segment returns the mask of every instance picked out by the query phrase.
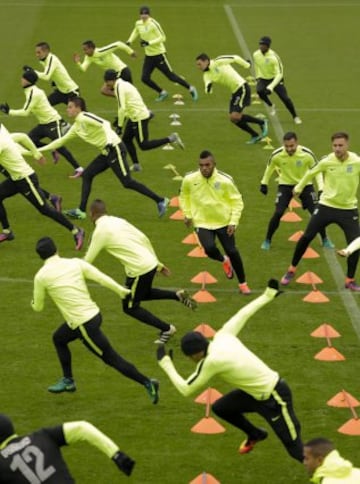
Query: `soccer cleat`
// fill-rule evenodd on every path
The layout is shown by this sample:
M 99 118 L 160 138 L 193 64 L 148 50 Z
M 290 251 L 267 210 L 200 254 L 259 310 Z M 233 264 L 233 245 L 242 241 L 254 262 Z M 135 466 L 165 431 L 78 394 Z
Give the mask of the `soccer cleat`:
M 250 140 L 246 141 L 246 144 L 255 144 L 259 142 L 262 139 L 262 135 L 255 135 L 257 136 L 253 136 Z
M 239 451 L 240 454 L 246 454 L 252 451 L 255 445 L 259 442 L 265 440 L 268 436 L 268 434 L 266 430 L 262 429 L 258 429 L 259 433 L 255 440 L 254 439 L 249 437 L 244 441 L 240 444 Z
M 62 209 L 62 197 L 54 194 L 51 194 L 49 200 L 51 204 L 52 204 L 56 211 L 61 213 Z
M 161 102 L 165 100 L 168 96 L 168 92 L 164 90 L 162 90 L 159 95 L 155 100 L 157 102 Z
M 224 256 L 224 260 L 222 263 L 223 269 L 225 274 L 228 279 L 232 279 L 234 277 L 233 270 L 230 259 L 227 255 Z
M 156 344 L 164 344 L 168 342 L 169 340 L 176 332 L 177 331 L 175 326 L 171 324 L 169 330 L 160 332 L 159 338 L 153 342 Z
M 54 165 L 58 163 L 60 159 L 60 155 L 59 152 L 55 150 L 56 151 L 52 151 L 51 153 Z
M 140 164 L 139 163 L 135 163 L 130 167 L 130 171 L 137 172 L 143 171 L 142 170 L 142 168 Z
M 268 122 L 265 118 L 264 121 L 264 122 L 262 126 L 262 132 L 261 134 L 263 138 L 267 136 L 268 134 Z
M 165 197 L 162 201 L 158 202 L 157 205 L 158 213 L 160 218 L 164 216 L 167 210 L 168 204 L 169 206 L 170 201 L 169 199 Z
M 294 123 L 298 125 L 302 124 L 302 121 L 300 117 L 299 116 L 295 116 L 297 117 L 294 117 Z
M 75 209 L 64 210 L 63 213 L 69 217 L 72 218 L 76 219 L 83 220 L 86 218 L 86 213 L 81 210 L 78 208 L 73 208 Z
M 325 237 L 322 241 L 322 246 L 325 248 L 330 249 L 334 249 L 335 247 L 335 246 L 331 240 L 327 237 Z
M 183 142 L 178 133 L 174 132 L 169 137 L 170 142 L 175 144 L 177 146 L 183 150 L 185 149 L 185 146 Z
M 194 310 L 197 308 L 197 303 L 189 294 L 186 290 L 180 290 L 176 292 L 176 294 L 180 302 L 186 306 L 188 308 Z
M 190 86 L 190 89 L 189 89 L 191 96 L 193 100 L 193 101 L 197 101 L 199 97 L 198 94 L 197 90 L 195 86 Z
M 9 232 L 4 232 L 0 233 L 0 242 L 9 241 L 15 240 L 14 239 L 15 237 L 12 231 L 7 231 Z
M 270 108 L 269 112 L 271 116 L 275 116 L 276 114 L 276 109 L 275 104 L 272 104 L 270 107 Z
M 69 176 L 70 179 L 75 179 L 79 178 L 83 175 L 84 169 L 85 168 L 79 167 L 77 168 L 76 168 L 73 175 Z
M 261 249 L 266 250 L 270 250 L 271 246 L 271 241 L 267 239 L 261 244 Z
M 349 279 L 347 278 L 345 282 L 345 288 L 355 292 L 360 292 L 360 287 L 356 282 L 354 279 Z
M 145 387 L 151 399 L 153 404 L 157 404 L 159 400 L 159 382 L 155 379 L 150 379 L 145 383 Z
M 251 291 L 246 282 L 239 284 L 239 292 L 244 295 L 250 295 L 251 293 Z
M 289 284 L 294 277 L 295 273 L 296 272 L 292 270 L 288 270 L 284 276 L 282 278 L 280 282 L 282 286 L 283 285 L 285 286 Z
M 82 246 L 83 246 L 85 237 L 85 233 L 84 229 L 78 228 L 78 231 L 75 235 L 74 233 L 75 246 L 76 250 L 81 250 Z
M 71 378 L 63 377 L 56 383 L 48 387 L 48 391 L 52 393 L 75 392 L 76 390 L 76 386 L 74 380 Z

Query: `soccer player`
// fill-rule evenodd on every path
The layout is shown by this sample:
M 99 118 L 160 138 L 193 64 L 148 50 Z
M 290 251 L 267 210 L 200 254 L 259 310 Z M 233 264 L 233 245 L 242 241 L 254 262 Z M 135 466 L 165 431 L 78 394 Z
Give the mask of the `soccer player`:
M 205 150 L 200 153 L 199 170 L 191 172 L 183 178 L 179 197 L 180 207 L 185 217 L 184 222 L 187 227 L 194 227 L 200 242 L 209 258 L 221 262 L 227 279 L 232 279 L 235 271 L 239 284 L 239 293 L 246 295 L 252 294 L 247 284 L 242 260 L 238 249 L 235 244 L 235 231 L 241 216 L 243 205 L 242 197 L 231 176 L 217 170 L 215 159 L 210 151 Z M 216 245 L 216 236 L 221 243 L 226 255 L 222 254 Z
M 11 109 L 7 103 L 0 105 L 0 110 L 6 114 L 13 116 L 18 116 L 25 117 L 33 114 L 37 119 L 39 124 L 29 132 L 29 136 L 36 146 L 39 147 L 46 145 L 40 141 L 46 137 L 52 140 L 56 139 L 62 136 L 70 127 L 69 123 L 65 122 L 57 111 L 51 105 L 48 100 L 44 91 L 35 85 L 38 79 L 38 77 L 35 71 L 29 69 L 23 72 L 21 79 L 21 84 L 24 90 L 25 97 L 26 101 L 22 109 Z M 69 150 L 64 147 L 52 153 L 53 158 L 55 163 L 57 163 L 59 156 L 58 152 L 63 155 L 66 160 L 71 164 L 75 171 L 74 176 L 76 177 L 81 176 L 83 169 L 78 163 Z
M 92 280 L 113 291 L 122 299 L 128 295 L 130 291 L 87 262 L 78 258 L 63 258 L 59 256 L 54 241 L 48 237 L 44 237 L 36 243 L 36 252 L 45 263 L 35 276 L 32 307 L 35 311 L 43 311 L 46 293 L 53 301 L 66 321 L 53 333 L 53 340 L 64 376 L 56 383 L 47 388 L 51 393 L 73 392 L 77 390 L 73 377 L 71 353 L 68 344 L 78 338 L 95 355 L 126 377 L 144 386 L 154 404 L 158 403 L 158 382 L 140 373 L 135 366 L 124 359 L 113 349 L 109 341 L 101 329 L 102 317 L 98 305 L 91 299 L 86 282 L 86 278 Z
M 360 468 L 355 468 L 351 462 L 344 459 L 336 449 L 334 445 L 330 440 L 321 437 L 310 440 L 304 444 L 304 465 L 310 477 L 310 481 L 314 484 L 356 484 L 360 483 Z
M 290 456 L 302 463 L 303 457 L 303 446 L 300 434 L 300 424 L 294 412 L 291 391 L 287 383 L 280 377 L 278 373 L 270 368 L 240 341 L 237 336 L 251 316 L 268 304 L 279 294 L 278 281 L 271 279 L 264 293 L 242 308 L 219 329 L 210 343 L 200 332 L 192 331 L 184 335 L 181 341 L 181 348 L 184 354 L 197 364 L 196 370 L 185 381 L 177 371 L 171 359 L 166 353 L 164 345 L 158 346 L 157 355 L 159 364 L 176 388 L 182 395 L 187 396 L 198 393 L 214 377 L 219 377 L 235 388 L 217 400 L 212 406 L 213 412 L 218 416 L 244 432 L 247 436 L 246 440 L 241 444 L 239 450 L 240 454 L 250 453 L 257 443 L 265 439 L 268 435 L 266 430 L 254 425 L 245 417 L 244 413 L 258 413 L 267 421 L 283 444 Z
M 135 464 L 134 460 L 119 449 L 118 445 L 105 434 L 89 422 L 85 421 L 72 421 L 50 427 L 44 427 L 25 435 L 16 435 L 12 420 L 6 415 L 0 413 L 0 483 L 9 484 L 37 483 L 46 482 L 50 484 L 75 482 L 61 454 L 61 447 L 84 441 L 99 450 L 115 463 L 120 470 L 129 477 Z
M 196 57 L 196 65 L 203 73 L 203 78 L 205 86 L 205 92 L 209 95 L 212 91 L 212 87 L 213 83 L 218 83 L 224 86 L 230 90 L 232 94 L 229 106 L 229 120 L 237 127 L 251 135 L 251 139 L 245 143 L 250 144 L 255 144 L 268 134 L 268 125 L 267 120 L 263 120 L 244 113 L 245 108 L 251 104 L 251 93 L 250 86 L 242 76 L 233 68 L 231 64 L 237 64 L 245 68 L 249 68 L 251 64 L 237 55 L 225 55 L 219 56 L 211 60 L 207 54 L 203 53 Z M 248 124 L 254 124 L 261 127 L 261 132 L 260 134 Z
M 165 45 L 166 37 L 162 28 L 158 22 L 150 16 L 150 8 L 144 5 L 140 9 L 140 20 L 136 21 L 134 28 L 127 42 L 128 46 L 139 37 L 141 46 L 145 51 L 145 56 L 142 71 L 141 81 L 159 94 L 155 101 L 162 101 L 168 97 L 168 92 L 158 85 L 151 77 L 152 72 L 157 69 L 171 81 L 180 85 L 189 90 L 191 97 L 195 102 L 198 98 L 198 94 L 196 88 L 188 83 L 184 78 L 178 75 L 173 71 L 167 58 Z
M 43 71 L 34 70 L 41 80 L 48 81 L 54 86 L 54 90 L 48 97 L 50 104 L 54 106 L 61 103 L 66 104 L 71 97 L 79 96 L 79 87 L 70 76 L 67 70 L 58 57 L 50 51 L 50 45 L 46 42 L 39 42 L 35 47 L 35 54 L 40 63 L 44 67 Z M 29 66 L 24 66 L 24 70 L 29 69 Z
M 132 171 L 140 171 L 141 167 L 133 140 L 135 138 L 139 146 L 143 150 L 150 150 L 164 145 L 170 143 L 174 143 L 184 150 L 184 145 L 180 137 L 177 133 L 173 133 L 166 137 L 149 141 L 149 130 L 148 125 L 153 116 L 145 104 L 139 92 L 136 87 L 120 78 L 115 70 L 106 70 L 104 77 L 105 83 L 113 92 L 117 100 L 118 110 L 116 124 L 116 130 L 120 135 L 122 132 L 122 140 L 133 163 Z
M 75 63 L 77 64 L 81 71 L 85 72 L 92 63 L 100 67 L 105 70 L 112 69 L 116 71 L 119 77 L 125 81 L 132 83 L 132 76 L 129 68 L 115 53 L 115 51 L 120 50 L 124 51 L 132 57 L 136 57 L 136 53 L 133 49 L 123 42 L 117 41 L 102 47 L 96 47 L 95 43 L 91 40 L 88 40 L 82 43 L 82 48 L 85 55 L 82 62 L 79 53 L 75 53 L 73 57 Z M 101 88 L 101 94 L 108 96 L 114 96 L 113 89 L 109 88 L 105 82 Z
M 68 102 L 67 115 L 75 120 L 70 130 L 62 137 L 41 148 L 40 151 L 51 150 L 57 149 L 72 139 L 78 137 L 90 144 L 95 146 L 101 153 L 87 166 L 82 174 L 82 191 L 80 204 L 78 208 L 71 209 L 66 211 L 66 215 L 78 219 L 85 219 L 87 202 L 90 194 L 93 180 L 99 174 L 110 168 L 125 188 L 133 190 L 155 201 L 158 211 L 160 217 L 164 215 L 167 209 L 169 203 L 169 199 L 159 196 L 143 184 L 131 178 L 130 171 L 126 158 L 126 149 L 120 138 L 111 128 L 110 122 L 92 113 L 87 112 L 85 102 L 83 98 L 73 98 Z
M 305 174 L 294 188 L 294 196 L 298 195 L 312 178 L 319 173 L 323 173 L 324 185 L 318 205 L 314 211 L 303 234 L 297 243 L 290 266 L 281 280 L 281 285 L 288 285 L 294 277 L 298 264 L 307 248 L 318 232 L 333 223 L 337 224 L 343 231 L 348 244 L 360 235 L 357 193 L 359 183 L 360 167 L 360 157 L 355 153 L 348 151 L 349 143 L 349 135 L 343 131 L 332 134 L 331 139 L 333 152 L 321 159 L 317 165 Z M 354 279 L 359 256 L 357 250 L 347 260 L 347 272 L 345 280 L 345 288 L 355 291 L 360 293 L 360 287 Z
M 85 234 L 84 230 L 75 226 L 61 213 L 47 203 L 43 190 L 39 185 L 39 181 L 37 175 L 33 169 L 25 160 L 21 154 L 19 146 L 13 139 L 3 124 L 0 124 L 0 165 L 5 169 L 7 178 L 0 183 L 0 222 L 4 230 L 0 235 L 0 242 L 9 241 L 14 240 L 14 235 L 10 227 L 3 201 L 19 193 L 26 199 L 43 215 L 50 218 L 70 231 L 73 235 L 77 250 L 81 250 L 84 240 Z
M 261 246 L 262 250 L 270 250 L 272 238 L 279 226 L 281 218 L 289 204 L 293 196 L 293 189 L 307 171 L 315 166 L 318 162 L 313 152 L 309 149 L 303 146 L 299 145 L 296 133 L 292 132 L 287 132 L 283 137 L 283 146 L 273 151 L 270 157 L 261 182 L 260 188 L 260 192 L 267 196 L 268 190 L 268 184 L 271 177 L 275 171 L 278 176 L 278 189 L 275 204 L 275 210 L 269 223 L 265 239 Z M 307 209 L 312 214 L 316 208 L 317 196 L 313 185 L 310 181 L 299 195 L 303 209 Z M 326 235 L 325 228 L 320 231 L 323 247 L 328 248 L 334 248 L 334 245 Z M 323 180 L 320 172 L 316 177 L 318 189 L 321 193 L 323 186 Z
M 272 102 L 269 97 L 273 92 L 275 92 L 293 117 L 295 124 L 302 124 L 302 119 L 298 116 L 293 102 L 288 95 L 284 80 L 283 64 L 278 54 L 270 48 L 271 42 L 271 38 L 267 36 L 263 36 L 259 41 L 259 49 L 253 53 L 253 57 L 256 81 L 257 81 L 256 90 L 260 98 L 264 101 L 266 105 L 270 107 L 270 115 L 276 115 L 275 105 Z
M 180 302 L 190 309 L 195 309 L 197 305 L 196 301 L 191 298 L 186 291 L 182 290 L 175 291 L 156 288 L 152 287 L 154 277 L 158 272 L 165 276 L 171 275 L 169 269 L 159 261 L 152 245 L 148 237 L 133 225 L 124 219 L 108 215 L 105 204 L 102 200 L 97 199 L 90 205 L 90 216 L 95 225 L 95 229 L 92 235 L 90 244 L 84 258 L 87 262 L 92 263 L 101 251 L 105 250 L 115 257 L 124 267 L 126 275 L 125 286 L 132 291 L 123 301 L 123 309 L 126 314 L 144 323 L 160 330 L 160 336 L 154 343 L 161 344 L 166 343 L 176 332 L 175 326 L 162 320 L 140 305 L 142 301 L 157 300 L 172 300 Z

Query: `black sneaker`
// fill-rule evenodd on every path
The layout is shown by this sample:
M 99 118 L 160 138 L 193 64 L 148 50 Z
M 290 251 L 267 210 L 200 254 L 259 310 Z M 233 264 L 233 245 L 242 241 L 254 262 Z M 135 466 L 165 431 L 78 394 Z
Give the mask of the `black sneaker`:
M 153 404 L 157 404 L 159 400 L 159 382 L 155 379 L 149 379 L 147 383 L 145 383 L 145 387 L 148 393 Z
M 169 330 L 160 332 L 159 338 L 153 342 L 156 344 L 164 344 L 168 342 L 169 340 L 176 332 L 177 331 L 175 326 L 171 324 Z
M 9 241 L 15 240 L 14 239 L 15 237 L 12 231 L 8 231 L 10 232 L 4 232 L 0 233 L 0 242 Z

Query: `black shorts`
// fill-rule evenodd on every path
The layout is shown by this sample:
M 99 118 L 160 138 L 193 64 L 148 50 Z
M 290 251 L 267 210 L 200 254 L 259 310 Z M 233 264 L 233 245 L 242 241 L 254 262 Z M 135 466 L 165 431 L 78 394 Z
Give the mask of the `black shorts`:
M 251 104 L 251 92 L 250 87 L 246 82 L 236 91 L 232 95 L 229 106 L 229 113 L 236 112 L 242 113 L 243 109 Z
M 287 208 L 290 202 L 293 197 L 293 190 L 296 185 L 284 185 L 279 185 L 275 202 L 276 208 L 281 209 L 283 212 Z M 313 186 L 314 185 L 307 185 L 303 190 L 299 196 L 302 203 L 302 209 L 309 209 L 312 211 L 315 206 L 317 202 L 317 195 Z

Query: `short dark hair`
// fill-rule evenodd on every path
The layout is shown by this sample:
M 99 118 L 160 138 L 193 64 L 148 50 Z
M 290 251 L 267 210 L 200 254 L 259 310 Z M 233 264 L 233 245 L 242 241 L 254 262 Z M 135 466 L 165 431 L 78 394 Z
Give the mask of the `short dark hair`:
M 49 43 L 45 42 L 46 41 L 42 41 L 38 43 L 37 42 L 36 47 L 38 47 L 45 50 L 50 50 L 50 46 Z
M 57 250 L 57 248 L 53 240 L 49 237 L 44 237 L 40 239 L 39 239 L 36 245 L 36 251 L 40 257 L 41 259 L 45 260 L 52 256 L 56 254 Z
M 113 69 L 107 69 L 104 74 L 104 80 L 107 81 L 115 81 L 119 76 L 118 72 Z
M 196 60 L 200 60 L 204 61 L 206 60 L 210 61 L 210 57 L 205 53 L 203 53 L 199 54 L 196 58 Z
M 203 336 L 203 334 L 197 331 L 192 331 L 187 333 L 182 337 L 181 342 L 181 349 L 185 355 L 190 356 L 198 353 L 202 351 L 206 352 L 207 348 L 209 344 L 208 340 Z
M 99 214 L 106 214 L 107 212 L 106 205 L 104 201 L 100 199 L 94 199 L 90 206 L 90 211 Z
M 92 48 L 96 48 L 96 47 L 95 43 L 91 40 L 87 40 L 83 42 L 82 45 L 85 46 Z
M 199 158 L 201 159 L 205 159 L 209 157 L 212 157 L 210 158 L 214 159 L 214 157 L 212 153 L 208 150 L 204 150 L 200 153 Z
M 86 103 L 84 99 L 83 98 L 78 96 L 73 96 L 75 97 L 71 97 L 68 102 L 72 102 L 75 106 L 80 108 L 83 111 L 87 111 Z
M 139 11 L 141 15 L 142 14 L 150 15 L 150 8 L 147 6 L 141 6 Z
M 334 133 L 331 137 L 331 141 L 335 141 L 333 140 L 340 138 L 345 138 L 343 139 L 349 140 L 349 136 L 348 133 L 339 131 L 341 132 L 339 132 Z
M 283 137 L 283 141 L 288 141 L 292 139 L 298 140 L 296 139 L 298 139 L 296 133 L 294 132 L 288 131 L 290 132 L 286 132 Z
M 328 439 L 321 437 L 317 438 L 315 438 L 310 440 L 304 444 L 304 447 L 308 447 L 311 448 L 312 455 L 315 457 L 324 457 L 330 453 L 331 451 L 335 450 L 335 447 L 333 443 Z

